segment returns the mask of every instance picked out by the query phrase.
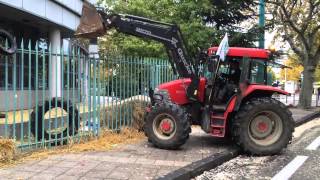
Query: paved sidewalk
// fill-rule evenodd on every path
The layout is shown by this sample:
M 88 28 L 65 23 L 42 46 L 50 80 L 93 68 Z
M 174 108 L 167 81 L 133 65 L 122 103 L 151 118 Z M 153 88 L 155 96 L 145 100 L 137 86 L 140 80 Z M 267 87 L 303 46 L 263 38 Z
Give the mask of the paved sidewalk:
M 225 150 L 231 146 L 231 145 L 219 139 L 214 138 L 206 134 L 198 127 L 194 127 L 187 143 L 179 150 L 173 151 L 157 149 L 145 141 L 135 144 L 121 146 L 111 151 L 101 152 L 90 152 L 75 154 L 71 154 L 55 155 L 43 160 L 28 162 L 12 168 L 0 170 L 0 179 L 37 179 L 41 180 L 52 179 L 61 179 L 65 180 L 72 179 L 137 179 L 141 180 L 146 179 L 153 179 L 177 169 L 195 161 L 200 160 L 211 155 Z M 297 109 L 292 109 L 295 120 L 315 111 L 315 109 L 308 111 Z
M 194 128 L 189 140 L 187 142 L 180 150 L 172 151 L 159 149 L 154 147 L 146 141 L 140 143 L 122 146 L 111 151 L 103 152 L 89 152 L 77 154 L 67 154 L 51 156 L 45 160 L 29 162 L 25 164 L 19 165 L 13 168 L 5 170 L 0 170 L 0 179 L 37 179 L 41 180 L 48 179 L 103 179 L 107 178 L 114 179 L 153 179 L 159 176 L 164 175 L 171 171 L 175 170 L 192 162 L 202 159 L 211 155 L 225 150 L 230 145 L 214 139 L 209 135 L 205 134 L 199 127 Z
M 320 111 L 320 109 L 318 106 L 317 108 L 313 108 L 309 110 L 307 110 L 296 108 L 290 108 L 290 110 L 293 114 L 293 117 L 296 121 L 302 118 L 303 117 L 308 115 L 317 111 Z

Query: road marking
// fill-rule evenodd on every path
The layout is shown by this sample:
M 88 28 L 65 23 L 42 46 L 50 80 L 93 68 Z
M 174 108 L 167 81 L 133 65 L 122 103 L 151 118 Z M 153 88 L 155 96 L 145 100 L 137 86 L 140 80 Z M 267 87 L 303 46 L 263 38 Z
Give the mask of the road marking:
M 314 140 L 310 145 L 309 143 L 309 147 L 308 145 L 306 149 L 309 150 L 316 150 L 320 145 L 320 136 Z
M 308 158 L 308 156 L 297 156 L 278 173 L 271 179 L 274 180 L 286 180 L 290 178 L 294 173 Z

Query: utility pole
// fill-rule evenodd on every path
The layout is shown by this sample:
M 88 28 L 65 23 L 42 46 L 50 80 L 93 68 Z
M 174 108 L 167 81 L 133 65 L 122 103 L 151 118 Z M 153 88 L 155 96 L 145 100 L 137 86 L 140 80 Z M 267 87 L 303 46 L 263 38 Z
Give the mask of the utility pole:
M 259 26 L 260 30 L 259 37 L 259 48 L 264 49 L 265 47 L 264 48 L 265 40 L 265 0 L 259 0 Z

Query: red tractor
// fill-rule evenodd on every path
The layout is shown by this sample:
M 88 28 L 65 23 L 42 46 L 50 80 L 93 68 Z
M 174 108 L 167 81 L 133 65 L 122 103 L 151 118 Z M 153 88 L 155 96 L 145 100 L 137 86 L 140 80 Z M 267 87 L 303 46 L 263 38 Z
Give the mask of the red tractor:
M 102 10 L 96 10 L 94 6 L 84 2 L 82 19 L 75 36 L 91 38 L 103 35 L 108 29 L 115 28 L 120 32 L 139 37 L 151 39 L 163 43 L 167 50 L 173 70 L 179 75 L 179 79 L 159 85 L 154 91 L 150 90 L 151 105 L 147 109 L 144 128 L 145 133 L 149 141 L 159 148 L 168 149 L 177 149 L 186 142 L 191 131 L 191 125 L 200 125 L 205 132 L 220 138 L 229 137 L 247 153 L 259 155 L 275 154 L 281 151 L 291 141 L 294 128 L 294 123 L 291 113 L 284 104 L 272 98 L 273 93 L 288 95 L 285 91 L 267 85 L 267 66 L 274 64 L 269 59 L 271 54 L 268 50 L 249 48 L 230 48 L 224 61 L 216 55 L 217 47 L 209 48 L 206 53 L 199 53 L 198 57 L 193 59 L 188 56 L 179 27 L 173 24 L 169 24 L 131 15 L 109 14 Z

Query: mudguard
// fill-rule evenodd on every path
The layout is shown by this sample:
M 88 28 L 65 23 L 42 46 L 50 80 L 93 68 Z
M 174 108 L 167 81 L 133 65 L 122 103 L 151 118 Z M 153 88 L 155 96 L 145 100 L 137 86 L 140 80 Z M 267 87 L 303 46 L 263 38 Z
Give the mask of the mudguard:
M 254 85 L 249 85 L 246 90 L 242 95 L 244 97 L 245 97 L 253 93 L 254 92 L 258 91 L 262 93 L 266 93 L 267 96 L 269 96 L 275 93 L 277 93 L 285 95 L 289 95 L 289 93 L 285 91 L 275 87 L 264 85 L 252 84 Z

